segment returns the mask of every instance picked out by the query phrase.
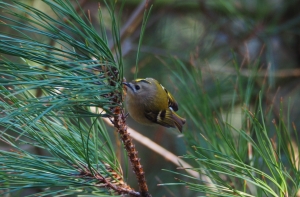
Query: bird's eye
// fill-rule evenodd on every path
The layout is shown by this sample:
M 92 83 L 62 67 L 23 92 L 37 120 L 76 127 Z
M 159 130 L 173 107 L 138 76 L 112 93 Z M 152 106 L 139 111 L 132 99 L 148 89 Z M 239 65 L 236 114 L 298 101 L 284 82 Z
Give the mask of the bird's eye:
M 138 90 L 140 89 L 140 86 L 139 85 L 135 85 L 135 89 Z

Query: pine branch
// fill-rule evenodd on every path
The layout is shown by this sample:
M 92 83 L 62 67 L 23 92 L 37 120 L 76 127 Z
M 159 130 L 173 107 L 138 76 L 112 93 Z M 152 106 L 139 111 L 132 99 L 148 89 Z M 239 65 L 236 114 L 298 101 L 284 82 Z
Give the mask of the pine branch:
M 141 163 L 136 150 L 129 133 L 127 131 L 126 118 L 126 114 L 125 116 L 124 111 L 121 111 L 118 117 L 115 117 L 113 121 L 113 125 L 117 128 L 118 132 L 120 135 L 126 150 L 132 166 L 134 172 L 137 178 L 139 186 L 139 188 L 141 196 L 146 197 L 151 197 L 151 195 L 148 191 L 148 187 L 146 181 L 145 174 L 142 167 Z
M 79 9 L 75 10 L 69 1 L 57 0 L 44 0 L 56 15 L 56 19 L 37 9 L 17 1 L 10 3 L 0 2 L 0 6 L 8 15 L 0 15 L 0 26 L 8 28 L 17 35 L 0 33 L 0 53 L 20 58 L 21 61 L 13 61 L 6 56 L 2 55 L 0 61 L 0 71 L 1 75 L 0 84 L 0 124 L 4 129 L 0 139 L 11 147 L 14 152 L 0 151 L 3 156 L 0 160 L 2 167 L 1 179 L 10 186 L 4 185 L 1 189 L 10 189 L 5 192 L 12 192 L 28 188 L 49 188 L 66 187 L 58 191 L 52 190 L 41 192 L 40 195 L 55 195 L 59 193 L 70 194 L 83 194 L 91 192 L 111 195 L 118 194 L 128 194 L 132 196 L 151 196 L 148 192 L 145 178 L 135 150 L 127 147 L 133 147 L 132 142 L 128 145 L 129 137 L 126 131 L 125 119 L 121 112 L 122 98 L 122 88 L 121 84 L 123 76 L 122 53 L 120 47 L 119 24 L 115 17 L 115 3 L 103 1 L 112 19 L 112 35 L 116 48 L 114 55 L 109 48 L 104 24 L 101 23 L 101 38 L 86 15 Z M 116 158 L 112 144 L 100 117 L 109 117 L 119 121 L 115 125 L 120 132 L 129 155 L 135 154 L 132 164 L 137 173 L 140 186 L 140 193 L 133 190 L 124 182 L 121 168 Z M 21 149 L 19 144 L 27 144 L 49 152 L 51 156 L 40 156 Z M 51 45 L 42 43 L 43 39 L 50 40 Z M 102 19 L 101 10 L 99 12 L 100 21 Z M 35 94 L 36 90 L 43 93 Z

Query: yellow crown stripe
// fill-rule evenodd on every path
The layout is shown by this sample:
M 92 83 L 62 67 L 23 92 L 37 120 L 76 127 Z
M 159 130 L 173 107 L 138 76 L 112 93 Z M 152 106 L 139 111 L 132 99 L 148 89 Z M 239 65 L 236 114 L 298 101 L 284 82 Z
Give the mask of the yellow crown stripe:
M 139 82 L 145 82 L 151 84 L 151 82 L 146 79 L 137 79 L 134 81 Z

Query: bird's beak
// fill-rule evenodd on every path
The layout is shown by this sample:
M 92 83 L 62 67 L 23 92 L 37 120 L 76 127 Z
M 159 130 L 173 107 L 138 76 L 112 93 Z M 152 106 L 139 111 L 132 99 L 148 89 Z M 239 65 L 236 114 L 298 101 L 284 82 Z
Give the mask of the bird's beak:
M 132 90 L 134 93 L 134 90 L 131 84 L 132 83 L 122 82 L 122 84 L 126 86 Z

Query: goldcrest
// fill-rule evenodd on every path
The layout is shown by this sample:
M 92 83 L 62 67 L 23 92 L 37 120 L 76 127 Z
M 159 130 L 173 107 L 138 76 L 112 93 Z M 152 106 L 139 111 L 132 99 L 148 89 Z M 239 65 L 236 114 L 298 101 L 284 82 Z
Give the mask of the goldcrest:
M 173 96 L 156 80 L 152 78 L 146 78 L 144 79 L 136 79 L 129 83 L 123 82 L 123 84 L 127 86 L 127 92 L 125 100 L 125 104 L 130 115 L 134 120 L 142 124 L 147 124 L 149 125 L 154 124 L 158 124 L 167 127 L 177 127 L 180 132 L 182 132 L 182 126 L 185 124 L 186 120 L 175 113 L 178 109 L 178 105 Z

